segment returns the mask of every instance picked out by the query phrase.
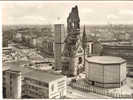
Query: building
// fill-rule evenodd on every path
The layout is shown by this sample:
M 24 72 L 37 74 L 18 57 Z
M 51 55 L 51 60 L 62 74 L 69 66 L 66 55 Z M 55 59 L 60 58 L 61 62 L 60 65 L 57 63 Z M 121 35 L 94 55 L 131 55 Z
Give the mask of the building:
M 93 52 L 93 42 L 92 41 L 88 41 L 87 45 L 88 43 L 87 48 L 87 52 L 88 56 L 92 54 Z
M 121 57 L 125 59 L 126 59 L 127 63 L 127 65 L 128 73 L 132 72 L 133 68 L 133 45 L 131 43 L 127 42 L 115 42 L 113 43 L 107 43 L 102 45 L 103 47 L 102 54 L 100 55 L 107 56 L 114 56 Z
M 84 51 L 81 44 L 80 31 L 80 19 L 78 13 L 78 7 L 76 6 L 74 7 L 73 7 L 67 19 L 67 35 L 65 39 L 64 50 L 63 48 L 62 64 L 62 72 L 64 75 L 71 76 L 75 76 L 82 72 L 84 68 L 83 63 L 84 65 L 84 58 L 83 60 Z
M 4 64 L 3 67 L 3 94 L 4 98 L 16 99 L 19 98 L 61 98 L 65 96 L 66 94 L 66 77 L 62 75 L 56 74 L 49 72 L 45 71 L 41 71 L 33 70 L 34 69 L 24 67 L 25 62 L 22 63 L 24 63 L 23 65 L 20 61 L 19 63 L 11 62 L 12 63 Z
M 55 98 L 60 98 L 66 95 L 66 77 L 61 75 L 55 75 L 50 73 L 37 71 L 32 71 L 30 72 L 25 74 L 24 76 L 24 80 L 23 80 L 25 85 L 23 87 L 23 92 L 21 93 L 24 93 L 24 96 L 29 96 L 33 98 L 50 98 L 48 99 Z
M 100 55 L 102 50 L 102 46 L 100 42 L 97 37 L 90 35 L 88 35 L 87 38 L 88 42 L 87 40 L 88 43 L 86 44 L 88 44 L 86 49 L 88 49 L 86 51 L 88 56 L 99 56 Z
M 22 42 L 22 36 L 23 32 L 24 31 L 20 32 L 22 31 L 18 31 L 18 33 L 17 31 L 14 37 L 14 41 L 17 42 Z
M 20 65 L 24 63 L 26 64 L 28 62 L 20 62 L 14 63 L 16 62 L 12 62 L 4 64 L 3 65 L 3 70 L 2 68 L 3 72 L 3 97 L 6 98 L 14 98 L 18 99 L 21 98 L 22 94 L 21 96 L 22 86 L 22 75 L 30 71 L 30 70 L 22 68 L 23 67 L 16 66 L 20 64 Z
M 55 53 L 54 51 L 55 61 L 55 69 L 57 70 L 61 70 L 62 69 L 61 66 L 61 59 L 62 53 L 64 46 L 65 32 L 64 28 L 64 24 L 57 24 L 53 25 L 55 26 L 54 30 L 55 28 L 55 36 L 54 45 L 54 49 Z
M 120 87 L 125 84 L 126 84 L 126 61 L 123 59 L 119 57 L 105 56 L 92 56 L 94 57 L 87 58 L 86 61 L 86 70 L 85 68 L 86 75 L 86 79 L 88 83 L 92 85 L 101 87 L 106 88 L 116 88 Z
M 42 44 L 41 52 L 45 53 L 44 54 L 44 55 L 48 55 L 49 56 L 54 57 L 54 50 L 53 52 L 54 46 L 54 42 L 53 38 L 46 37 L 43 41 Z

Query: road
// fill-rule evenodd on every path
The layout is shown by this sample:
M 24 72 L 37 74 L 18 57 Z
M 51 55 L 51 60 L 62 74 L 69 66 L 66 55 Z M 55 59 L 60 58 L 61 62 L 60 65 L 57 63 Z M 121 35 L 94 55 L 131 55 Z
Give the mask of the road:
M 109 97 L 97 94 L 90 92 L 86 92 L 82 91 L 72 88 L 69 86 L 67 86 L 67 96 L 68 98 L 77 99 L 108 99 L 112 97 Z

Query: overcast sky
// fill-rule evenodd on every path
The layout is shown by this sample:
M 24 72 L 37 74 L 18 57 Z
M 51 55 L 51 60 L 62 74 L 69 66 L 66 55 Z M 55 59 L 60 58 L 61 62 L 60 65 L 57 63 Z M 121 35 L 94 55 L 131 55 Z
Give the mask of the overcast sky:
M 58 3 L 60 2 L 50 3 L 46 2 L 42 3 L 16 3 L 4 4 L 3 7 L 2 12 L 3 24 L 50 24 L 61 23 L 66 24 L 66 21 L 70 11 L 73 6 L 78 5 L 79 10 L 79 14 L 81 22 L 81 24 L 105 24 L 109 23 L 120 24 L 133 24 L 133 3 L 129 2 L 130 3 L 120 2 L 116 2 L 112 3 L 108 2 L 103 2 L 99 1 L 101 2 L 68 2 L 62 3 L 64 2 Z

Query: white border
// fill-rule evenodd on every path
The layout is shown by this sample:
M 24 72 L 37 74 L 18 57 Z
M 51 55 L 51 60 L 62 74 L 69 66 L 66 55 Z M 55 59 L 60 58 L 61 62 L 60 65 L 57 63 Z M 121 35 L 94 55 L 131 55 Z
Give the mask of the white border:
M 93 3 L 101 4 L 104 3 L 111 3 L 120 4 L 121 3 L 122 4 L 127 3 L 125 4 L 129 4 L 133 3 L 133 1 L 117 1 L 113 0 L 115 1 L 0 1 L 0 77 L 1 75 L 0 82 L 0 100 L 4 99 L 2 97 L 2 91 L 3 93 L 2 88 L 2 8 L 4 5 L 5 4 L 12 4 L 10 3 L 22 4 L 26 3 L 27 4 L 31 4 L 36 3 L 34 4 L 47 3 L 76 3 L 74 4 L 79 3 L 90 3 L 88 2 Z M 86 100 L 100 100 L 98 99 L 83 99 Z M 31 99 L 24 99 L 27 100 L 33 100 Z M 82 99 L 75 99 L 78 100 L 84 100 Z M 125 99 L 119 99 L 121 100 L 125 100 Z M 68 99 L 71 100 L 75 100 L 73 99 Z M 120 100 L 118 99 L 114 99 L 115 100 Z M 9 99 L 7 100 L 11 100 L 13 99 Z M 39 99 L 37 100 L 41 100 L 43 99 Z M 112 100 L 112 99 L 108 99 L 108 100 Z M 126 100 L 130 100 L 131 99 L 127 99 Z M 21 100 L 23 99 L 18 99 Z M 35 100 L 37 99 L 32 99 Z M 44 99 L 47 100 L 49 99 Z M 103 100 L 105 99 L 100 99 Z M 13 100 L 15 100 L 14 98 Z M 64 98 L 63 100 L 65 100 Z

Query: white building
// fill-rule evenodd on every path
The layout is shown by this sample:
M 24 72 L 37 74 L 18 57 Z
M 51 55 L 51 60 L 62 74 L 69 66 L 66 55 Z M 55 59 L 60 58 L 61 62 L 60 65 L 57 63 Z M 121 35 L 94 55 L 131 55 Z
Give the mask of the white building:
M 105 56 L 92 56 L 94 57 L 87 58 L 86 61 L 86 70 L 85 68 L 86 74 L 86 79 L 89 84 L 96 86 L 107 88 L 113 88 L 120 87 L 126 83 L 126 61 L 123 59 L 119 57 Z
M 45 72 L 36 71 L 32 71 L 30 72 L 25 74 L 24 77 L 24 83 L 25 85 L 23 87 L 23 93 L 24 93 L 23 95 L 29 96 L 33 98 L 60 98 L 66 95 L 66 77 L 61 75 L 57 75 Z
M 21 98 L 55 98 L 61 98 L 65 96 L 66 94 L 66 76 L 61 75 L 48 72 L 44 71 L 40 71 L 34 70 L 28 68 L 22 67 L 23 66 L 17 64 L 16 67 L 14 63 L 12 65 L 11 63 L 6 66 L 7 68 L 8 69 L 4 68 L 3 73 L 3 81 L 4 97 L 7 98 L 16 98 L 14 99 Z
M 16 40 L 14 41 L 21 42 L 22 42 L 22 32 L 20 31 L 18 32 L 17 32 L 14 39 Z

